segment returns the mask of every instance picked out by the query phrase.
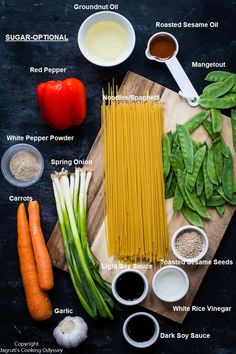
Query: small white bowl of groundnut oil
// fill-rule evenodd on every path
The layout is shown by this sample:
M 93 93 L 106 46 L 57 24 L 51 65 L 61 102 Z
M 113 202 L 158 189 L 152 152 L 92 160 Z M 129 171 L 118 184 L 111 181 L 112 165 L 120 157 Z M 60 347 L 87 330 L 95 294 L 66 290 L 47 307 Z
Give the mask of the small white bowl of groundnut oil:
M 186 225 L 177 229 L 172 238 L 171 245 L 172 251 L 176 257 L 183 262 L 189 264 L 197 263 L 201 259 L 206 255 L 208 248 L 209 244 L 208 242 L 208 238 L 205 232 L 201 229 L 195 226 L 190 225 Z
M 88 17 L 81 25 L 78 34 L 78 44 L 81 52 L 87 60 L 96 65 L 104 67 L 109 67 L 117 65 L 125 61 L 129 57 L 133 50 L 135 45 L 135 33 L 133 27 L 127 18 L 115 12 L 107 11 L 101 11 L 103 12 L 98 12 Z

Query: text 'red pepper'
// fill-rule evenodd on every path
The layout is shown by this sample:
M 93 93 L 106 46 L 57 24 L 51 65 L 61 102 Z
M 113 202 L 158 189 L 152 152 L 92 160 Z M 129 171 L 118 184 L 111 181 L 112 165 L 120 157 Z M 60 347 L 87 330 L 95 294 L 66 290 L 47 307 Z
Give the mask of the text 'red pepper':
M 75 78 L 69 78 L 62 81 L 49 81 L 44 83 L 40 83 L 37 87 L 36 91 L 41 113 L 43 118 L 48 125 L 53 128 L 60 130 L 64 130 L 69 128 L 75 125 L 80 125 L 84 119 L 86 114 L 86 92 L 84 84 L 79 80 Z

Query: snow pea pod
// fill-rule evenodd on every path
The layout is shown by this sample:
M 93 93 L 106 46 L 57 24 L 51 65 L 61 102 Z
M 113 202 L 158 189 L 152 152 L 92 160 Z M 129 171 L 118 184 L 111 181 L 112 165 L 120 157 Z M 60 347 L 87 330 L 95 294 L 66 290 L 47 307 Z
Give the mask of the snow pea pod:
M 217 70 L 218 71 L 211 71 L 205 78 L 206 82 L 207 81 L 213 82 L 222 81 L 232 76 L 235 82 L 236 82 L 236 74 L 230 72 Z
M 202 146 L 202 144 L 197 142 L 196 141 L 192 139 L 192 142 L 194 154 L 198 151 L 196 150 L 199 150 Z
M 213 140 L 213 144 L 218 144 L 216 143 L 221 142 L 222 137 L 221 136 L 219 133 L 216 138 Z
M 236 206 L 236 197 L 234 195 L 230 198 L 229 198 L 225 195 L 222 187 L 219 187 L 217 190 L 218 193 L 230 204 L 234 206 Z
M 168 175 L 168 176 L 165 181 L 165 197 L 166 199 L 170 198 L 173 194 L 173 192 L 171 188 L 172 181 L 174 176 L 174 173 L 172 169 L 169 174 Z
M 184 202 L 182 194 L 178 185 L 177 183 L 175 190 L 173 202 L 173 208 L 174 212 L 177 212 L 181 210 L 183 205 L 183 201 Z
M 229 157 L 224 159 L 224 163 L 222 177 L 222 185 L 223 191 L 226 197 L 230 199 L 232 198 L 234 191 L 234 185 L 233 166 L 233 161 L 230 149 L 228 147 L 229 151 Z
M 176 132 L 173 133 L 173 138 L 171 152 L 174 153 L 176 152 L 179 146 L 179 140 L 178 136 Z
M 174 174 L 172 179 L 171 188 L 172 188 L 173 194 L 174 196 L 175 189 L 177 184 L 177 180 L 175 174 Z
M 231 118 L 232 132 L 233 142 L 235 152 L 236 150 L 236 110 L 232 110 L 231 113 Z
M 185 168 L 183 160 L 183 158 L 180 146 L 176 149 L 176 150 L 175 154 L 180 161 L 182 162 L 182 166 Z
M 202 94 L 201 93 L 200 97 L 207 97 L 207 94 L 208 92 L 216 87 L 218 87 L 218 82 L 215 82 L 211 83 L 204 88 Z
M 163 138 L 162 146 L 163 152 L 163 172 L 165 177 L 167 177 L 169 173 L 170 169 L 170 164 L 169 157 L 170 151 L 171 151 L 169 138 L 167 134 L 165 134 Z
M 186 206 L 184 205 L 181 211 L 184 216 L 189 223 L 198 227 L 203 227 L 203 224 L 201 219 L 199 215 L 195 212 L 191 210 Z
M 213 131 L 211 122 L 207 120 L 206 119 L 203 123 L 203 126 L 205 130 L 206 130 L 208 134 L 211 138 L 213 140 L 215 140 L 219 135 L 218 133 L 214 133 Z
M 201 167 L 206 151 L 206 147 L 205 145 L 198 150 L 197 151 L 194 156 L 194 166 L 193 173 L 191 174 L 187 173 L 185 183 L 186 187 L 190 192 L 193 190 L 196 183 L 197 177 Z
M 169 156 L 169 160 L 173 169 L 175 172 L 176 174 L 177 170 L 179 170 L 183 171 L 185 168 L 183 161 L 179 153 L 174 153 L 176 154 L 170 154 Z
M 202 205 L 206 206 L 206 197 L 204 189 L 203 189 L 201 194 L 200 197 L 200 198 Z
M 214 133 L 218 133 L 221 132 L 223 120 L 222 121 L 222 116 L 220 110 L 212 108 L 211 111 L 212 124 L 212 128 Z
M 195 191 L 191 192 L 186 188 L 185 187 L 185 191 L 190 202 L 195 210 L 199 215 L 200 216 L 204 218 L 210 219 L 210 216 L 208 212 L 206 207 L 202 205 L 202 204 Z
M 223 138 L 222 136 L 221 139 L 221 143 L 222 153 L 227 159 L 229 156 L 230 151 Z
M 193 210 L 195 209 L 193 207 L 189 200 L 185 190 L 185 175 L 179 170 L 178 169 L 176 176 L 177 176 L 177 180 L 179 188 L 182 194 L 184 201 L 188 207 L 189 208 Z
M 224 216 L 223 215 L 225 211 L 225 205 L 221 205 L 223 206 L 217 206 L 216 209 L 220 216 Z
M 200 196 L 204 188 L 203 172 L 203 170 L 201 167 L 197 176 L 196 185 L 196 191 L 198 196 Z
M 210 199 L 207 202 L 207 206 L 214 207 L 225 205 L 225 200 L 222 196 L 218 194 L 219 195 L 212 195 Z
M 165 199 L 168 199 L 173 197 L 174 195 L 174 188 L 173 190 L 172 185 L 169 190 L 165 193 Z
M 213 149 L 214 161 L 216 170 L 216 174 L 219 182 L 223 181 L 222 180 L 223 164 L 222 146 L 221 141 L 218 142 L 213 144 Z
M 174 196 L 174 193 L 177 181 L 176 180 L 176 176 L 175 178 L 174 172 L 175 171 L 171 170 L 169 175 L 168 176 L 167 180 L 166 178 L 165 193 L 165 198 L 168 199 Z
M 192 173 L 193 171 L 193 165 L 194 161 L 193 156 L 193 150 L 192 141 L 189 133 L 187 129 L 182 125 L 177 125 L 176 128 L 177 133 L 179 138 L 183 159 L 187 172 Z
M 235 82 L 232 88 L 231 88 L 229 92 L 231 93 L 235 93 L 236 91 L 236 84 Z
M 205 119 L 209 116 L 210 111 L 208 110 L 209 111 L 204 111 L 200 112 L 195 115 L 185 123 L 184 122 L 184 127 L 188 130 L 190 134 L 202 124 Z
M 170 151 L 172 149 L 173 139 L 173 135 L 172 131 L 169 131 L 167 134 L 167 135 L 169 139 L 170 147 Z
M 207 153 L 207 172 L 209 179 L 213 184 L 218 185 L 218 180 L 216 171 L 215 160 L 214 162 L 213 148 L 210 148 Z
M 207 171 L 207 160 L 206 155 L 203 161 L 203 172 L 204 186 L 205 194 L 207 201 L 210 198 L 213 192 L 213 185 L 209 179 Z
M 200 98 L 198 103 L 201 107 L 209 109 L 210 108 L 223 109 L 234 108 L 232 107 L 236 106 L 236 94 L 234 93 L 228 93 L 230 94 L 226 94 L 224 97 L 216 98 Z
M 212 84 L 206 87 L 205 88 L 203 91 L 203 95 L 208 98 L 216 98 L 224 95 L 228 92 L 230 91 L 234 84 L 234 79 L 232 75 L 222 81 Z

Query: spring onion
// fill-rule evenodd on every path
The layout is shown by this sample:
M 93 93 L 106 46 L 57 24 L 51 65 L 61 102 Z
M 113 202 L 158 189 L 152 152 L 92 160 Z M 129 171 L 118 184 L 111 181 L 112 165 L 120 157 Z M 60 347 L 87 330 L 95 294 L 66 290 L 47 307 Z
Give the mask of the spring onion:
M 51 175 L 57 211 L 63 239 L 64 249 L 70 275 L 76 292 L 82 305 L 89 315 L 93 318 L 99 317 L 113 319 L 113 316 L 110 309 L 114 308 L 115 304 L 111 296 L 111 290 L 109 285 L 101 276 L 99 272 L 99 264 L 92 253 L 87 240 L 87 194 L 92 174 L 91 170 L 76 168 L 75 173 L 68 176 L 68 171 L 64 170 L 55 173 Z

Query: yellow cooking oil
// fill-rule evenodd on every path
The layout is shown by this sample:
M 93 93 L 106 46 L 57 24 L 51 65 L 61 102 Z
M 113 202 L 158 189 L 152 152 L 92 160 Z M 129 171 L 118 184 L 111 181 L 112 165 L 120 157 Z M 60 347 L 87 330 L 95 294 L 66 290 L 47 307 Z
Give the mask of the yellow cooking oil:
M 118 58 L 127 46 L 128 40 L 127 34 L 125 30 L 121 25 L 116 22 L 112 21 L 102 21 L 93 25 L 89 30 L 87 34 L 86 41 L 87 48 L 88 48 L 92 55 L 101 60 L 108 61 L 112 61 Z

